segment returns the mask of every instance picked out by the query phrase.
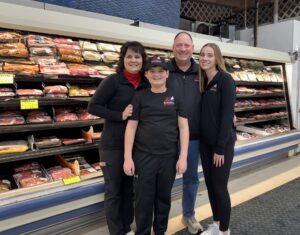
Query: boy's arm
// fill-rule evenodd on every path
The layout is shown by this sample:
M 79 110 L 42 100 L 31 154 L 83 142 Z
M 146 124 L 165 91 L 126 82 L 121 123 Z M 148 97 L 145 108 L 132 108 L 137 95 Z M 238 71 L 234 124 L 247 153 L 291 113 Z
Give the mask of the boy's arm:
M 177 172 L 178 174 L 182 174 L 186 171 L 187 165 L 188 146 L 189 144 L 189 131 L 188 122 L 187 118 L 185 118 L 178 116 L 178 123 L 180 136 L 180 153 L 178 161 L 176 166 Z
M 129 120 L 126 127 L 124 141 L 124 162 L 123 166 L 124 172 L 126 175 L 133 176 L 134 174 L 135 169 L 133 160 L 132 159 L 132 153 L 135 136 L 136 130 L 137 130 L 138 122 L 137 120 Z

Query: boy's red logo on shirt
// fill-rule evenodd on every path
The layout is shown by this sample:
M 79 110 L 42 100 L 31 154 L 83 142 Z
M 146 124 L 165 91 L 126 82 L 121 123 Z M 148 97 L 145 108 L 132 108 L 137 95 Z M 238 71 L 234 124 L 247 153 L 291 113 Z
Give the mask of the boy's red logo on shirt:
M 170 106 L 174 106 L 175 102 L 174 96 L 170 97 L 165 97 L 164 102 L 164 106 L 166 107 Z

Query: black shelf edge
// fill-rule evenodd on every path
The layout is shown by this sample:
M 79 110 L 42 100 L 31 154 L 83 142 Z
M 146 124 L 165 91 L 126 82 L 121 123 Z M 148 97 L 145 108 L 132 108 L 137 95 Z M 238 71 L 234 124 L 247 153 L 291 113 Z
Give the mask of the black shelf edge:
M 262 110 L 271 109 L 284 108 L 287 106 L 285 105 L 272 105 L 270 106 L 264 106 L 252 107 L 236 108 L 235 107 L 235 112 L 253 111 L 254 110 Z
M 239 122 L 236 123 L 236 126 L 239 126 L 247 124 L 256 123 L 269 121 L 278 120 L 283 120 L 288 118 L 286 117 L 275 117 L 277 118 L 273 118 L 261 119 L 249 121 Z
M 40 98 L 28 98 L 31 99 L 37 99 L 39 103 L 39 106 L 58 105 L 76 105 L 89 102 L 91 98 L 92 97 L 70 97 L 62 99 L 56 98 L 50 98 L 42 97 Z M 0 99 L 0 107 L 19 107 L 20 105 L 20 99 L 9 99 L 11 100 Z M 21 100 L 25 100 L 27 99 L 23 99 Z
M 252 86 L 283 86 L 283 82 L 259 82 L 243 81 L 235 81 L 236 85 Z
M 0 155 L 0 163 L 12 162 L 21 160 L 25 160 L 39 158 L 60 154 L 70 153 L 80 151 L 84 151 L 98 148 L 99 144 L 99 141 L 96 141 L 96 142 L 77 145 L 65 146 L 56 147 L 33 151 L 31 150 L 26 152 L 14 154 L 10 154 Z
M 104 124 L 104 119 L 97 119 L 95 120 L 85 120 L 75 121 L 57 122 L 49 124 L 50 123 L 44 124 L 31 124 L 21 125 L 1 126 L 0 129 L 0 134 L 13 133 L 28 132 L 32 131 L 47 130 L 52 129 L 69 128 L 73 128 L 89 126 Z
M 264 94 L 238 94 L 237 93 L 236 98 L 257 98 L 255 97 L 259 98 L 266 97 L 272 98 L 270 97 L 283 97 L 284 95 L 283 91 L 282 93 L 278 93 Z

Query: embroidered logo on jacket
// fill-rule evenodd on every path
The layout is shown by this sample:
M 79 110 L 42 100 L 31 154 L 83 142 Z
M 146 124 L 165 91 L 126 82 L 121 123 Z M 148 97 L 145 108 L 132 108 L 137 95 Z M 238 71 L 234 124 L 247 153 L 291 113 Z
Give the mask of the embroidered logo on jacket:
M 170 97 L 165 97 L 164 102 L 164 106 L 166 107 L 170 106 L 174 106 L 175 102 L 175 100 L 174 96 Z
M 217 84 L 216 84 L 209 89 L 211 91 L 217 91 Z

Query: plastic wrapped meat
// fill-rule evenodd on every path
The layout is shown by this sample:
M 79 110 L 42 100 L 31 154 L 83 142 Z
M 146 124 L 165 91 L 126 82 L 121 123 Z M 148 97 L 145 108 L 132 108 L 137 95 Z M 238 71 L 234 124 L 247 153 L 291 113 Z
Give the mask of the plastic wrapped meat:
M 53 56 L 54 54 L 54 52 L 52 48 L 48 47 L 33 47 L 29 48 L 31 56 Z
M 22 37 L 23 36 L 19 34 L 14 32 L 0 32 L 0 41 L 3 41 L 15 39 L 21 39 Z
M 55 38 L 53 41 L 58 44 L 63 44 L 74 45 L 78 45 L 81 44 L 77 41 L 73 41 L 72 39 L 68 38 Z
M 58 122 L 70 121 L 74 121 L 78 120 L 78 116 L 76 114 L 72 113 L 67 113 L 65 114 L 59 114 L 55 116 L 55 120 Z
M 66 44 L 56 43 L 56 47 L 59 48 L 71 49 L 76 50 L 81 50 L 80 46 L 78 45 L 80 44 L 76 45 Z
M 26 49 L 25 45 L 22 43 L 7 43 L 5 44 L 0 44 L 0 50 L 5 49 Z
M 29 75 L 34 75 L 38 73 L 39 71 L 39 69 L 38 65 L 36 65 L 14 64 L 5 62 L 3 67 L 3 71 L 8 72 L 14 72 Z
M 29 162 L 25 163 L 21 165 L 17 166 L 19 167 L 14 168 L 14 171 L 17 173 L 18 172 L 30 170 L 40 169 L 41 167 L 39 163 L 35 162 Z
M 69 96 L 74 96 L 87 97 L 89 96 L 89 92 L 87 90 L 83 89 L 78 86 L 74 85 L 71 85 L 69 89 Z
M 50 181 L 46 178 L 41 177 L 39 178 L 31 177 L 29 178 L 24 178 L 19 181 L 19 183 L 22 188 L 27 187 L 33 186 L 46 183 Z
M 34 143 L 37 146 L 35 147 L 41 148 L 39 149 L 46 148 L 60 146 L 62 145 L 62 141 L 59 139 L 55 137 L 46 137 L 44 138 L 35 138 Z
M 81 50 L 74 49 L 62 48 L 57 49 L 59 50 L 60 55 L 71 55 L 80 56 L 82 55 Z
M 86 143 L 86 140 L 82 138 L 77 138 L 79 139 L 62 139 L 62 143 L 65 145 L 70 145 L 77 144 Z
M 90 51 L 84 51 L 82 54 L 82 55 L 84 59 L 84 60 L 93 61 L 99 61 L 101 60 L 101 56 L 98 52 Z
M 42 90 L 36 89 L 17 89 L 16 92 L 18 96 L 43 96 L 44 94 Z
M 114 63 L 118 61 L 119 59 L 119 54 L 116 52 L 104 52 L 104 54 L 102 56 L 103 61 L 106 63 Z
M 117 51 L 113 44 L 105 43 L 97 43 L 98 50 L 102 52 L 113 52 Z
M 55 44 L 51 38 L 43 36 L 37 35 L 28 35 L 27 37 L 26 35 L 27 42 L 29 47 L 39 47 L 43 46 L 48 47 L 54 47 L 55 45 Z
M 76 76 L 91 76 L 98 77 L 100 75 L 98 71 L 96 69 L 90 68 L 80 68 L 76 69 L 70 69 L 70 74 Z
M 37 169 L 32 169 L 34 170 L 28 170 L 19 172 L 13 175 L 14 179 L 19 182 L 21 179 L 33 177 L 35 178 L 40 177 L 42 177 L 42 173 L 41 170 Z
M 25 120 L 24 117 L 20 116 L 12 116 L 10 117 L 0 117 L 0 126 L 17 125 L 21 125 L 25 124 Z
M 7 91 L 0 91 L 0 97 L 14 97 L 16 95 L 15 92 Z
M 62 61 L 66 61 L 76 63 L 81 63 L 83 62 L 83 58 L 81 56 L 71 55 L 62 55 L 61 58 Z
M 6 57 L 10 57 L 27 58 L 29 55 L 27 49 L 0 49 L 0 56 Z
M 52 122 L 52 118 L 49 116 L 28 116 L 26 120 L 26 121 L 28 124 L 39 123 L 50 123 Z
M 46 65 L 41 65 L 41 73 L 46 74 L 52 75 L 63 74 L 69 74 L 70 72 L 67 68 L 65 63 L 56 63 L 58 64 Z
M 97 47 L 95 43 L 92 43 L 88 41 L 80 41 L 80 45 L 83 50 L 93 51 L 97 51 Z
M 20 153 L 23 152 L 27 151 L 29 149 L 28 147 L 28 143 L 26 141 L 22 140 L 15 140 L 13 141 L 4 141 L 0 142 L 0 154 Z
M 86 113 L 82 113 L 78 114 L 79 119 L 82 120 L 90 120 L 99 119 L 99 117 L 88 113 L 89 112 L 84 112 Z
M 68 88 L 66 86 L 58 85 L 55 85 L 51 86 L 45 86 L 44 89 L 45 93 L 50 94 L 67 94 L 68 92 Z
M 74 176 L 71 171 L 70 169 L 65 167 L 66 168 L 58 168 L 49 170 L 49 169 L 47 170 L 53 180 L 55 181 L 63 179 L 69 178 Z

